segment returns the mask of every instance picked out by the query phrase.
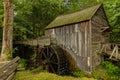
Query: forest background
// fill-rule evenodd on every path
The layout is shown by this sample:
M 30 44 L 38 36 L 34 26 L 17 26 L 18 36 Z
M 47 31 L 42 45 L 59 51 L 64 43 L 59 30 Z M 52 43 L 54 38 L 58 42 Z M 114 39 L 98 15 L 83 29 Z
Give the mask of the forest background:
M 75 11 L 76 10 L 82 9 L 84 7 L 96 4 L 97 3 L 103 3 L 106 14 L 112 31 L 110 34 L 109 38 L 110 42 L 114 42 L 119 43 L 120 41 L 120 1 L 118 0 L 14 0 L 14 19 L 13 36 L 13 41 L 21 40 L 25 40 L 39 37 L 43 35 L 44 35 L 44 28 L 56 17 L 61 14 L 64 14 Z M 3 29 L 4 11 L 3 0 L 0 0 L 0 49 L 2 45 L 2 33 Z
M 110 36 L 108 37 L 110 42 L 112 43 L 112 42 L 116 43 L 120 43 L 120 1 L 118 0 L 13 0 L 14 2 L 14 16 L 13 33 L 13 44 L 14 42 L 15 41 L 24 40 L 36 38 L 41 36 L 44 35 L 44 29 L 51 21 L 55 19 L 58 15 L 65 14 L 79 10 L 87 6 L 93 5 L 99 3 L 103 3 L 104 7 L 109 23 L 111 30 Z M 115 80 L 119 78 L 120 69 L 118 67 L 114 66 L 113 67 L 111 63 L 105 63 L 107 67 L 105 67 L 106 71 L 108 71 L 109 74 L 107 74 L 108 77 L 112 77 L 116 79 Z M 3 4 L 5 0 L 0 0 L 0 49 L 1 51 L 2 43 L 3 28 L 4 22 L 4 4 Z M 27 64 L 23 62 L 25 62 L 24 59 L 21 59 L 21 64 L 25 65 Z M 101 73 L 100 75 L 104 74 L 100 72 L 98 70 L 97 73 L 98 75 L 98 72 Z M 29 53 L 25 55 L 30 55 L 30 53 Z M 15 49 L 14 47 L 13 52 Z M 25 78 L 21 79 L 21 80 L 22 80 Z M 119 70 L 119 74 L 118 72 Z M 23 74 L 22 72 L 21 74 Z M 19 77 L 21 78 L 21 76 Z M 110 80 L 109 78 L 108 80 Z M 105 74 L 106 76 L 106 73 Z

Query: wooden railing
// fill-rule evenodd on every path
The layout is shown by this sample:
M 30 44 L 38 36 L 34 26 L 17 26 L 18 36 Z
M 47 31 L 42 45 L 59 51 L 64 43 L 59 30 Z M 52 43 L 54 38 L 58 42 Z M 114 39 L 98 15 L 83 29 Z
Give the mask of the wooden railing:
M 111 59 L 113 55 L 114 53 L 116 58 L 117 58 L 119 53 L 118 49 L 118 45 L 116 44 L 112 52 L 110 57 L 109 58 Z
M 120 43 L 107 43 L 103 44 L 101 49 L 100 52 L 102 53 L 103 52 L 108 54 L 109 55 L 110 55 L 109 59 L 111 59 L 113 57 L 117 58 L 115 59 L 120 59 Z
M 18 62 L 20 58 L 18 57 L 15 58 L 9 62 L 5 64 L 1 67 L 0 68 L 0 80 L 15 80 L 14 75 L 15 75 L 18 64 Z

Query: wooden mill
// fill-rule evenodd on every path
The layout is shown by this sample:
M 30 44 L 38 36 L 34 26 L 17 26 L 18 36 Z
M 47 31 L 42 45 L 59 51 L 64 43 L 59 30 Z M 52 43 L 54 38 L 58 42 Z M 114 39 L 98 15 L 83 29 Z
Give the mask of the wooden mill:
M 103 61 L 103 56 L 100 55 L 101 52 L 107 53 L 107 50 L 109 51 L 112 50 L 111 47 L 105 47 L 105 43 L 109 43 L 107 36 L 109 35 L 110 29 L 106 15 L 102 4 L 97 4 L 92 6 L 91 6 L 77 11 L 72 13 L 61 15 L 59 16 L 48 25 L 45 29 L 45 35 L 46 36 L 35 39 L 24 41 L 19 41 L 16 43 L 20 44 L 24 44 L 33 46 L 37 46 L 37 51 L 35 55 L 35 61 L 36 65 L 43 65 L 43 68 L 55 73 L 62 74 L 67 72 L 68 67 L 77 67 L 84 70 L 89 72 L 91 71 L 98 65 Z M 118 57 L 118 59 L 120 59 L 120 55 L 118 52 L 118 46 L 116 50 L 114 50 L 114 51 L 110 57 L 110 58 L 114 57 L 116 57 L 112 55 L 116 52 L 116 54 Z M 107 48 L 108 48 L 110 49 L 108 50 Z

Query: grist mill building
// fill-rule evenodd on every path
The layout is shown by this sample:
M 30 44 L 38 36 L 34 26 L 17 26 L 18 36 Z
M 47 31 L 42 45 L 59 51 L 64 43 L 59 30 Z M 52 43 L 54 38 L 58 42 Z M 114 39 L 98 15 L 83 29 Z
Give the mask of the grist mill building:
M 107 41 L 105 35 L 107 35 L 107 34 L 109 30 L 109 26 L 108 22 L 103 6 L 103 4 L 97 4 L 92 6 L 73 12 L 74 13 L 64 14 L 59 16 L 54 19 L 45 29 L 45 36 L 50 36 L 55 38 L 56 42 L 56 44 L 60 46 L 60 47 L 68 52 L 74 60 L 76 64 L 75 66 L 76 66 L 86 71 L 91 71 L 91 70 L 102 62 L 102 57 L 98 54 L 101 48 L 102 44 L 103 43 Z

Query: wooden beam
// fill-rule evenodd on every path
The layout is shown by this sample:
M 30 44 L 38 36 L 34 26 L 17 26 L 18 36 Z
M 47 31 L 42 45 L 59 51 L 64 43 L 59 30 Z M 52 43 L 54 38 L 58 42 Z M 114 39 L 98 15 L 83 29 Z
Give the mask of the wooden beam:
M 116 51 L 117 46 L 115 46 L 112 52 L 110 57 L 109 58 L 111 59 L 113 55 Z

